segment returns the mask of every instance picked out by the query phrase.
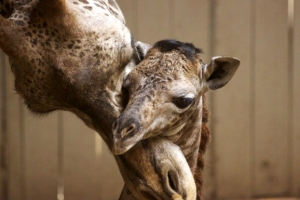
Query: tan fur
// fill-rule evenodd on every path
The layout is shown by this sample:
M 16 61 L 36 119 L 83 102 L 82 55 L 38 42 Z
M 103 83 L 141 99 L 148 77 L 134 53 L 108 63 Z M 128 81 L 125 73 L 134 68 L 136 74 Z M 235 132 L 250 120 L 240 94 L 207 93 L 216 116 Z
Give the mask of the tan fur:
M 174 200 L 183 200 L 182 196 L 180 195 L 173 195 L 172 198 Z
M 199 48 L 189 52 L 185 52 L 189 45 L 169 51 L 164 51 L 164 47 L 160 48 L 152 48 L 141 63 L 129 74 L 123 84 L 123 77 L 126 65 L 133 60 L 135 50 L 132 44 L 131 35 L 125 24 L 124 16 L 114 0 L 28 0 L 24 1 L 5 0 L 0 3 L 1 14 L 0 19 L 0 47 L 10 58 L 11 67 L 15 77 L 15 89 L 23 98 L 29 109 L 38 114 L 44 114 L 56 110 L 63 110 L 72 112 L 82 119 L 89 127 L 97 131 L 112 150 L 113 154 L 123 154 L 115 157 L 125 182 L 125 186 L 120 198 L 122 200 L 136 199 L 187 200 L 201 199 L 203 183 L 201 173 L 204 166 L 203 156 L 210 134 L 207 128 L 208 111 L 205 106 L 204 92 L 208 90 L 202 76 L 203 69 L 208 67 L 202 63 Z M 185 110 L 174 103 L 182 97 L 195 98 Z M 213 63 L 213 70 L 205 70 L 208 77 L 220 62 L 229 65 L 231 59 L 225 58 Z M 219 82 L 217 86 L 211 80 L 210 86 L 214 89 L 224 85 L 231 79 L 230 75 L 225 82 Z M 129 94 L 129 102 L 126 108 L 127 94 L 121 89 L 129 79 L 127 86 Z M 133 130 L 143 129 L 143 135 L 133 134 Z M 136 119 L 140 120 L 140 124 L 129 124 Z M 126 138 L 136 139 L 128 142 Z
M 210 135 L 207 125 L 208 119 L 208 112 L 204 94 L 210 89 L 215 90 L 220 88 L 227 84 L 234 74 L 238 67 L 240 62 L 238 59 L 226 56 L 220 56 L 212 58 L 211 64 L 205 65 L 202 61 L 200 55 L 202 51 L 191 44 L 173 40 L 163 40 L 154 44 L 147 54 L 142 62 L 124 79 L 123 88 L 128 91 L 129 97 L 128 105 L 121 115 L 114 123 L 111 148 L 113 153 L 120 154 L 127 152 L 135 145 L 144 140 L 148 140 L 153 137 L 162 137 L 167 139 L 178 146 L 182 152 L 193 176 L 197 187 L 197 200 L 201 200 L 202 196 L 202 188 L 203 184 L 202 173 L 204 166 L 204 162 L 203 158 Z M 166 192 L 177 194 L 173 197 L 181 196 L 185 199 L 193 199 L 192 195 L 189 196 L 180 188 L 185 186 L 178 177 L 179 171 L 170 169 L 170 173 L 167 175 L 169 182 L 162 182 Z
M 73 112 L 83 120 L 87 125 L 95 130 L 101 135 L 105 142 L 110 143 L 111 125 L 123 109 L 123 95 L 121 91 L 124 69 L 126 65 L 130 60 L 134 49 L 131 45 L 131 35 L 125 23 L 122 13 L 118 10 L 114 1 L 88 0 L 81 1 L 71 0 L 29 0 L 24 4 L 16 5 L 9 0 L 12 7 L 2 13 L 4 6 L 0 5 L 2 16 L 0 14 L 0 47 L 10 58 L 10 62 L 15 78 L 15 86 L 17 91 L 23 98 L 29 109 L 38 114 L 45 114 L 55 110 L 65 110 Z M 164 160 L 183 173 L 181 179 L 184 183 L 181 189 L 188 195 L 194 196 L 195 188 L 191 172 L 180 149 L 169 141 L 163 140 L 159 143 L 155 140 L 148 140 L 132 148 L 132 151 L 120 156 L 115 157 L 123 175 L 127 188 L 136 188 L 143 186 L 140 192 L 146 196 L 136 199 L 146 199 L 147 195 L 142 189 L 149 189 L 152 194 L 166 200 L 171 199 L 172 194 L 166 193 L 161 181 L 166 179 L 163 169 L 166 165 L 152 162 L 155 161 L 160 162 Z M 139 174 L 134 173 L 138 170 L 131 169 L 139 169 Z M 123 196 L 119 199 L 127 199 Z
M 200 56 L 196 55 L 193 61 L 187 58 L 184 54 L 179 51 L 162 52 L 158 49 L 152 48 L 147 54 L 144 60 L 127 77 L 123 85 L 129 92 L 129 102 L 126 108 L 119 118 L 115 123 L 113 135 L 114 133 L 118 137 L 118 130 L 130 130 L 125 126 L 130 126 L 132 131 L 136 131 L 133 138 L 122 136 L 118 144 L 123 145 L 127 148 L 133 143 L 140 140 L 136 135 L 141 134 L 145 134 L 142 139 L 157 136 L 164 136 L 173 143 L 179 146 L 194 177 L 197 188 L 198 199 L 201 199 L 203 181 L 201 173 L 204 166 L 203 154 L 205 150 L 206 143 L 208 142 L 209 132 L 206 126 L 208 113 L 205 103 L 205 99 L 201 87 L 202 82 L 200 73 L 202 66 Z M 186 109 L 181 110 L 171 103 L 177 94 L 195 98 L 194 102 Z M 178 198 L 184 195 L 178 188 L 178 194 L 172 197 Z M 166 136 L 171 130 L 177 130 L 173 134 Z M 114 153 L 119 151 L 120 146 L 116 146 Z M 159 118 L 158 122 L 154 121 Z

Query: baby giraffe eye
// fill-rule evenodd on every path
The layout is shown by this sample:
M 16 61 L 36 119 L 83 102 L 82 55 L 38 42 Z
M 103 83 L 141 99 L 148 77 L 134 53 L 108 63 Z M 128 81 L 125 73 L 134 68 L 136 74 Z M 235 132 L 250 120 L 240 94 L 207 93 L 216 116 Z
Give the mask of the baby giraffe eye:
M 173 101 L 173 102 L 178 108 L 183 109 L 188 107 L 193 102 L 194 98 L 188 97 L 177 97 L 179 98 L 175 98 Z

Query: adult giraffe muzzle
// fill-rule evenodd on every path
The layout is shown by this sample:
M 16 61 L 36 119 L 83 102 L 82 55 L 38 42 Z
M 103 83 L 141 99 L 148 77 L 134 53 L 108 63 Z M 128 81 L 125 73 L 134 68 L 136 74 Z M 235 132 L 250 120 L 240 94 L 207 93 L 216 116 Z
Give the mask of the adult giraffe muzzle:
M 122 157 L 116 156 L 117 160 L 122 160 L 118 162 L 121 172 L 126 183 L 127 188 L 124 188 L 120 199 L 125 200 L 141 199 L 146 200 L 153 200 L 151 199 L 160 200 L 195 200 L 197 192 L 193 175 L 180 148 L 167 139 L 157 137 L 155 138 L 150 138 L 139 143 L 129 151 L 130 154 L 125 153 Z M 136 159 L 128 159 L 133 156 Z M 133 166 L 129 168 L 125 166 Z M 148 173 L 144 173 L 145 169 Z M 121 169 L 127 170 L 125 172 Z

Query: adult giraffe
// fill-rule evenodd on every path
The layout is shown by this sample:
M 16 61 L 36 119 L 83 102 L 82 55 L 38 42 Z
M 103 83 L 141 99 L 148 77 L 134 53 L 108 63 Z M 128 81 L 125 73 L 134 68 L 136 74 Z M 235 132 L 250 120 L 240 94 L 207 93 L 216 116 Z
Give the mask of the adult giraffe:
M 121 89 L 126 66 L 131 69 L 135 64 L 135 56 L 138 52 L 140 58 L 143 53 L 143 49 L 147 49 L 147 45 L 133 41 L 130 33 L 125 24 L 124 18 L 115 1 L 109 0 L 0 0 L 0 47 L 9 57 L 12 70 L 15 76 L 15 87 L 17 91 L 23 98 L 28 108 L 35 113 L 44 114 L 58 109 L 73 112 L 85 122 L 87 126 L 97 131 L 106 143 L 110 144 L 111 126 L 124 108 L 123 95 Z M 168 140 L 162 138 L 158 138 L 142 142 L 123 155 L 115 157 L 125 181 L 125 186 L 120 199 L 181 199 L 195 199 L 196 189 L 192 174 L 180 149 Z M 174 190 L 172 184 L 177 180 L 179 190 Z M 136 188 L 129 193 L 127 188 Z M 151 161 L 156 161 L 155 166 L 151 165 Z M 173 180 L 168 179 L 171 173 Z M 143 168 L 139 168 L 142 164 Z

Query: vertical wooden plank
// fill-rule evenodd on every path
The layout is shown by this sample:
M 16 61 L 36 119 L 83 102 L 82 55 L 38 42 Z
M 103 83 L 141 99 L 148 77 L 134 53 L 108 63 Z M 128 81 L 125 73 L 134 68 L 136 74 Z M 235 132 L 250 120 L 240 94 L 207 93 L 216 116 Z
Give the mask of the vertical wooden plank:
M 287 13 L 287 1 L 255 0 L 255 51 L 254 56 L 255 62 L 254 66 L 255 74 L 254 88 L 255 88 L 255 167 L 254 180 L 254 195 L 259 196 L 270 195 L 268 196 L 283 195 L 288 193 L 289 187 L 288 172 L 291 168 L 288 165 L 288 111 L 288 65 L 287 57 L 288 48 Z
M 300 1 L 295 0 L 294 3 L 295 3 L 294 12 L 295 12 L 294 31 L 293 57 L 294 58 L 293 63 L 293 93 L 292 91 L 293 97 L 293 107 L 292 105 L 293 113 L 292 119 L 293 121 L 293 126 L 292 131 L 293 129 L 292 141 L 293 153 L 292 158 L 293 170 L 292 174 L 293 182 L 292 195 L 300 197 L 300 158 L 299 154 L 300 150 L 300 125 L 299 121 L 300 117 L 300 93 L 299 95 L 300 87 L 300 69 L 299 65 L 300 61 L 300 33 Z
M 193 43 L 196 46 L 204 50 L 204 56 L 203 54 L 204 60 L 209 61 L 209 56 L 210 48 L 209 50 L 210 42 L 210 34 L 209 36 L 210 28 L 210 4 L 209 0 L 190 0 L 186 1 L 174 1 L 173 11 L 171 13 L 171 28 L 170 37 L 176 39 L 180 41 Z
M 57 181 L 57 129 L 57 113 L 52 113 L 42 118 L 40 117 L 33 117 L 29 110 L 26 109 L 25 112 L 24 125 L 25 141 L 25 166 L 26 200 L 37 200 L 35 199 L 51 200 L 56 199 Z
M 14 77 L 11 71 L 10 67 L 7 56 L 5 60 L 6 84 L 6 96 L 7 122 L 7 148 L 8 170 L 8 200 L 24 200 L 24 178 L 23 180 L 24 172 L 24 167 L 23 163 L 24 153 L 23 145 L 21 139 L 24 137 L 22 136 L 23 130 L 23 119 L 22 112 L 24 108 L 22 106 L 22 101 L 19 96 L 15 93 L 14 86 Z
M 137 25 L 137 36 L 138 40 L 148 43 L 152 44 L 160 40 L 169 38 L 170 32 L 170 15 L 171 17 L 170 10 L 170 0 L 165 1 L 157 0 L 150 0 L 152 1 L 145 0 L 140 1 L 136 1 L 137 7 L 137 16 L 138 20 Z
M 99 190 L 99 184 L 97 181 L 98 175 L 95 171 L 95 163 L 93 158 L 95 158 L 94 151 L 94 145 L 93 141 L 94 137 L 93 131 L 89 129 L 73 114 L 64 112 L 63 115 L 63 131 L 64 137 L 63 141 L 64 155 L 64 161 L 65 177 L 64 181 L 65 185 L 65 199 L 75 199 L 73 200 L 85 199 L 89 200 L 96 199 L 100 199 L 100 193 L 103 192 Z
M 5 126 L 6 113 L 5 102 L 5 77 L 4 54 L 0 49 L 0 199 L 4 199 L 4 186 L 5 178 L 4 176 L 7 170 L 5 164 L 5 147 L 6 149 L 5 138 L 6 133 Z
M 251 49 L 251 25 L 250 6 L 251 0 L 246 0 L 242 1 L 236 0 L 229 0 L 225 1 L 217 0 L 215 2 L 216 9 L 215 14 L 215 30 L 214 50 L 215 56 L 222 55 L 227 55 L 236 57 L 241 60 L 241 65 L 232 79 L 224 88 L 213 92 L 213 111 L 212 115 L 213 121 L 213 130 L 214 144 L 216 160 L 214 162 L 216 169 L 216 197 L 221 199 L 250 198 L 250 144 L 251 126 L 250 122 L 251 106 L 250 98 L 251 92 L 251 81 L 250 77 L 251 73 L 251 59 L 250 55 Z
M 209 198 L 211 199 L 215 199 L 216 197 L 216 189 L 217 191 L 216 184 L 216 167 L 215 160 L 216 162 L 215 155 L 215 151 L 216 151 L 214 147 L 215 142 L 215 138 L 214 136 L 215 132 L 213 124 L 214 124 L 213 117 L 212 113 L 214 112 L 213 107 L 213 93 L 208 93 L 206 95 L 208 102 L 207 106 L 209 110 L 209 122 L 208 127 L 210 131 L 210 140 L 207 149 L 206 157 L 203 158 L 206 159 L 206 166 L 209 166 L 207 174 L 207 175 L 203 177 L 209 180 L 210 187 L 209 190 Z M 210 1 L 209 8 L 209 28 L 208 26 L 209 34 L 208 32 L 209 38 L 207 38 L 209 42 L 209 57 L 213 57 L 214 56 L 214 52 L 215 30 L 215 17 L 216 19 L 215 12 L 216 8 L 215 7 L 215 1 Z M 210 60 L 209 58 L 206 62 L 208 63 Z
M 127 0 L 125 1 L 118 1 L 118 3 L 122 11 L 125 18 L 127 27 L 129 28 L 131 33 L 134 36 L 132 37 L 136 37 L 137 33 L 137 23 L 139 19 L 138 20 L 137 13 L 137 0 Z M 139 40 L 139 38 L 137 38 L 135 39 Z
M 63 119 L 64 147 L 65 189 L 65 199 L 79 200 L 86 199 L 84 200 L 107 199 L 118 199 L 124 184 L 121 177 L 113 157 L 109 151 L 106 148 L 104 143 L 99 142 L 100 136 L 96 135 L 98 142 L 95 141 L 95 132 L 90 129 L 73 114 L 69 113 L 63 113 Z
M 118 199 L 120 195 L 124 185 L 124 182 L 121 175 L 118 167 L 114 158 L 112 154 L 104 142 L 96 132 L 96 137 L 98 141 L 96 143 L 98 151 L 97 152 L 97 167 L 96 169 L 99 174 L 98 179 L 100 180 L 101 184 L 101 191 L 103 191 L 101 194 L 101 198 L 99 199 Z M 102 151 L 99 151 L 101 147 Z

